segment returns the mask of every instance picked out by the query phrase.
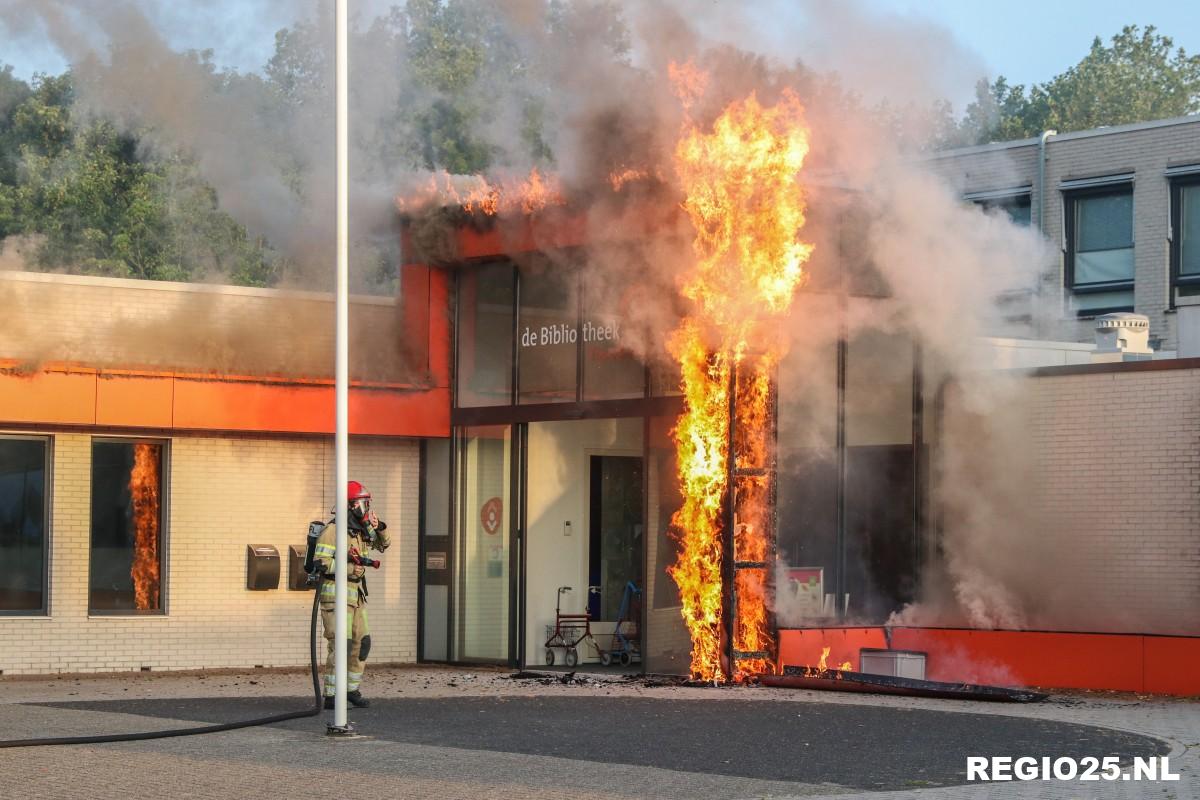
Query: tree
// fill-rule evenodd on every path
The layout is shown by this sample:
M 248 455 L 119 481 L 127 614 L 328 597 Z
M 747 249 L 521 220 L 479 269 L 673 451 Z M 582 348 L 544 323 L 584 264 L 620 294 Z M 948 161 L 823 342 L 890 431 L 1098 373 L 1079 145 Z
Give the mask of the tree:
M 237 284 L 264 286 L 277 281 L 280 261 L 262 241 L 249 239 L 244 228 L 218 208 L 216 194 L 201 177 L 194 163 L 178 154 L 151 156 L 142 155 L 137 134 L 120 130 L 107 119 L 75 120 L 71 111 L 74 95 L 72 74 L 37 77 L 27 91 L 7 86 L 20 100 L 7 114 L 0 101 L 0 162 L 13 165 L 8 172 L 0 172 L 0 237 L 15 234 L 35 234 L 41 241 L 35 252 L 36 265 L 90 274 L 181 281 L 200 279 L 213 272 L 228 275 Z M 0 70 L 0 99 L 4 98 L 6 70 Z
M 1183 48 L 1175 49 L 1173 39 L 1157 34 L 1154 26 L 1130 26 L 1124 27 L 1107 46 L 1096 36 L 1088 54 L 1076 65 L 1045 83 L 1036 84 L 1026 93 L 1023 86 L 1009 86 L 1003 75 L 991 84 L 983 80 L 977 88 L 976 100 L 969 106 L 957 129 L 956 143 L 965 144 L 1031 137 L 1049 128 L 1063 132 L 1200 113 L 1200 56 L 1189 56 Z

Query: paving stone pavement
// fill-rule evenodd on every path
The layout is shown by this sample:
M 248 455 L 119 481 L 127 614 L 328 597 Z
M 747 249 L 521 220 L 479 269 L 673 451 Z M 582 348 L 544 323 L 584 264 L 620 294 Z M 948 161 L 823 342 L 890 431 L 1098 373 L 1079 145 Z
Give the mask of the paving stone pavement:
M 646 700 L 701 700 L 707 704 L 754 700 L 771 705 L 793 703 L 802 719 L 825 719 L 818 711 L 836 705 L 846 712 L 887 710 L 902 718 L 907 711 L 931 711 L 1080 724 L 1151 736 L 1164 741 L 1179 782 L 1029 782 L 931 787 L 922 785 L 919 763 L 914 763 L 910 789 L 892 784 L 888 792 L 869 792 L 819 781 L 801 782 L 646 765 L 506 751 L 502 742 L 490 750 L 399 741 L 369 735 L 350 741 L 332 741 L 321 735 L 323 722 L 315 718 L 287 727 L 270 727 L 138 743 L 0 750 L 0 798 L 277 798 L 282 795 L 343 793 L 358 800 L 377 798 L 586 798 L 769 798 L 810 797 L 928 799 L 1012 797 L 1021 798 L 1200 798 L 1200 703 L 1195 701 L 1091 694 L 1059 696 L 1044 704 L 1008 705 L 756 688 L 715 689 L 649 686 L 619 679 L 589 680 L 584 685 L 509 679 L 503 671 L 430 668 L 374 669 L 367 682 L 372 696 L 403 710 L 405 698 L 492 698 L 525 707 L 529 698 L 640 698 Z M 166 674 L 38 680 L 0 679 L 0 726 L 4 738 L 159 729 L 186 726 L 206 717 L 189 709 L 202 706 L 226 713 L 230 698 L 296 697 L 295 706 L 303 706 L 306 681 L 301 673 L 255 673 L 247 674 L 179 675 Z M 179 718 L 164 716 L 162 700 L 177 700 Z M 102 701 L 84 708 L 44 704 Z M 721 731 L 698 730 L 697 738 L 720 738 Z M 535 720 L 551 728 L 554 720 Z

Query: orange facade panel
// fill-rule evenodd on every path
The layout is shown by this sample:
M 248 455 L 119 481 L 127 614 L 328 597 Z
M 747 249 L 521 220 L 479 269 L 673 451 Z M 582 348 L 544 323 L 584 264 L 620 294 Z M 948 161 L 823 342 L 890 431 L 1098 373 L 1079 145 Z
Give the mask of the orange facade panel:
M 351 389 L 349 400 L 350 433 L 360 435 L 403 436 L 433 438 L 449 437 L 450 430 L 450 393 L 448 387 L 418 392 L 395 392 L 366 389 Z
M 96 387 L 97 377 L 94 371 L 49 371 L 24 374 L 13 371 L 0 372 L 0 423 L 37 424 L 91 425 L 96 423 Z
M 95 424 L 103 426 L 145 428 L 173 428 L 173 390 L 175 381 L 171 377 L 101 373 L 96 381 Z
M 587 222 L 585 217 L 568 213 L 550 213 L 535 221 L 527 217 L 516 220 L 497 221 L 490 227 L 480 230 L 468 225 L 461 226 L 457 231 L 458 258 L 464 260 L 511 255 L 520 253 L 577 247 L 585 244 L 588 239 Z
M 860 650 L 864 648 L 873 649 L 887 649 L 887 641 L 883 628 L 836 628 L 780 629 L 778 638 L 780 663 L 790 666 L 817 667 L 825 647 L 831 648 L 826 663 L 827 667 L 834 668 L 848 661 L 853 671 L 860 668 Z
M 328 432 L 333 429 L 334 394 L 331 388 L 318 386 L 274 385 L 248 382 L 230 383 L 214 380 L 196 380 L 183 379 L 175 381 L 174 410 L 175 427 L 185 429 L 288 432 Z
M 450 277 L 444 270 L 431 271 L 429 285 L 429 366 L 433 384 L 438 387 L 450 388 L 450 374 L 452 331 L 452 311 L 450 299 Z
M 1186 637 L 1122 634 L 915 628 L 891 628 L 889 648 L 926 653 L 926 676 L 929 680 L 1004 685 L 1144 692 L 1185 696 L 1200 695 L 1200 672 L 1193 667 L 1200 661 L 1200 637 Z M 823 647 L 830 647 L 829 667 L 849 660 L 858 669 L 860 647 L 888 648 L 884 628 L 826 628 L 822 629 L 780 629 L 779 634 L 780 660 L 784 666 L 812 666 L 818 662 Z
M 1200 696 L 1200 637 L 1144 636 L 1143 641 L 1144 675 L 1144 692 L 1185 696 Z
M 302 384 L 246 380 L 207 379 L 161 374 L 62 370 L 22 374 L 12 371 L 0 372 L 0 424 L 101 426 L 115 428 L 332 434 L 334 418 L 334 389 L 328 383 Z M 445 437 L 449 435 L 450 400 L 448 386 L 423 391 L 378 387 L 350 387 L 350 433 L 359 435 Z
M 928 652 L 927 677 L 932 680 L 961 681 L 990 684 L 1128 691 L 1142 691 L 1142 637 L 1135 635 L 1048 632 L 897 628 L 892 631 L 892 648 Z
M 334 429 L 334 390 L 328 385 L 313 386 L 185 380 L 177 380 L 175 389 L 174 410 L 175 427 L 183 429 L 257 431 L 333 434 Z M 449 390 L 410 392 L 377 389 L 351 388 L 349 402 L 350 434 L 361 435 L 443 437 L 449 434 Z

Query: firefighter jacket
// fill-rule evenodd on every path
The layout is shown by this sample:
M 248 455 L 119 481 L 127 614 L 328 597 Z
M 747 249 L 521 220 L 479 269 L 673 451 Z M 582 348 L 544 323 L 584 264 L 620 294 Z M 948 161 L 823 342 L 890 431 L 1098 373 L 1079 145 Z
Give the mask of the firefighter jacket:
M 325 528 L 318 539 L 314 551 L 314 562 L 324 567 L 325 572 L 319 588 L 321 605 L 333 606 L 336 597 L 334 577 L 336 544 L 336 525 L 331 522 Z M 382 522 L 375 528 L 358 521 L 351 515 L 348 526 L 348 544 L 351 549 L 357 549 L 358 553 L 365 556 L 372 549 L 382 552 L 391 544 L 390 536 L 386 531 L 386 524 Z M 365 569 L 348 561 L 347 602 L 349 608 L 355 608 L 366 601 L 366 588 Z

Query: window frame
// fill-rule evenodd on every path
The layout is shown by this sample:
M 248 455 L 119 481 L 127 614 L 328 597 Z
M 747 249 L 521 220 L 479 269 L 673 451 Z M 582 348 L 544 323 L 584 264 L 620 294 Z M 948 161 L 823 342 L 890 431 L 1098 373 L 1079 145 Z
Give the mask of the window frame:
M 94 445 L 98 443 L 113 444 L 158 444 L 161 448 L 159 510 L 160 523 L 159 536 L 159 607 L 155 609 L 97 609 L 92 607 L 91 592 L 91 573 L 93 550 L 93 528 L 92 509 L 94 486 L 90 484 L 88 497 L 87 617 L 169 617 L 170 584 L 169 575 L 170 554 L 171 440 L 159 437 L 117 436 L 91 436 L 89 448 L 89 485 L 93 468 Z
M 54 452 L 53 454 L 54 437 L 47 435 L 25 434 L 0 431 L 0 440 L 27 440 L 41 441 L 44 446 L 43 526 L 42 549 L 42 605 L 40 609 L 0 609 L 0 618 L 23 617 L 48 618 L 52 616 L 51 581 L 50 582 L 51 569 L 53 522 L 51 514 L 53 493 Z
M 577 337 L 574 354 L 576 377 L 571 396 L 544 402 L 522 398 L 521 372 L 522 348 L 520 343 L 522 296 L 531 278 L 522 268 L 528 253 L 510 257 L 491 257 L 463 260 L 455 271 L 451 370 L 452 397 L 451 410 L 452 426 L 470 426 L 517 422 L 533 419 L 544 420 L 593 416 L 605 417 L 641 415 L 651 400 L 677 402 L 678 393 L 655 395 L 651 364 L 643 363 L 640 394 L 623 398 L 591 398 L 588 394 L 586 352 L 582 334 L 587 308 L 588 271 L 584 264 L 571 264 L 560 267 L 574 272 L 572 295 L 574 306 L 573 324 Z M 498 264 L 509 266 L 513 298 L 511 307 L 512 329 L 510 347 L 510 383 L 506 401 L 482 405 L 462 405 L 461 357 L 464 344 L 464 320 L 467 309 L 464 304 L 464 284 L 472 271 Z M 568 261 L 576 251 L 573 247 L 554 252 L 554 262 Z M 656 410 L 661 402 L 647 407 Z
M 1033 228 L 1033 207 L 1032 203 L 1033 189 L 1032 184 L 1013 188 L 967 193 L 962 198 L 985 212 L 1003 211 L 1014 225 L 1025 228 Z M 1008 207 L 1017 204 L 1022 204 L 1022 200 L 1028 205 L 1030 214 L 1029 221 L 1023 225 L 1013 220 Z
M 1183 211 L 1182 194 L 1184 189 L 1190 187 L 1200 187 L 1200 165 L 1196 170 L 1168 177 L 1169 219 L 1169 234 L 1168 238 L 1170 291 L 1169 296 L 1169 307 L 1173 309 L 1177 307 L 1178 295 L 1177 289 L 1182 286 L 1187 287 L 1200 287 L 1200 273 L 1185 275 L 1181 272 L 1182 262 L 1182 215 Z
M 1085 187 L 1062 189 L 1063 202 L 1064 266 L 1064 287 L 1069 297 L 1115 291 L 1134 291 L 1136 282 L 1136 232 L 1134 224 L 1136 217 L 1136 201 L 1133 182 L 1131 178 Z M 1131 205 L 1131 248 L 1134 252 L 1134 276 L 1128 279 L 1080 284 L 1076 282 L 1075 273 L 1078 203 L 1081 199 L 1129 194 Z M 1076 307 L 1076 316 L 1080 318 L 1090 318 L 1109 313 L 1134 311 L 1133 302 L 1127 305 L 1081 309 Z

